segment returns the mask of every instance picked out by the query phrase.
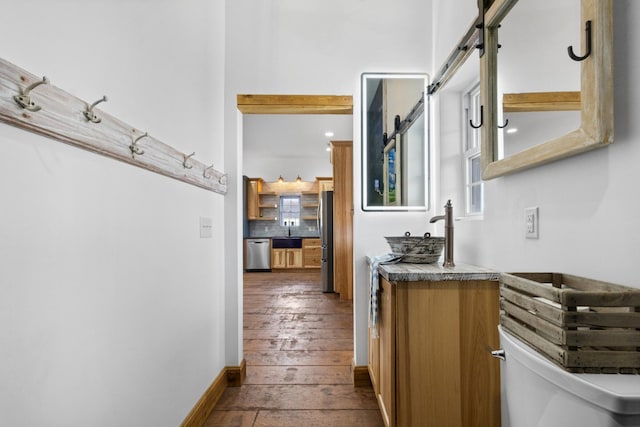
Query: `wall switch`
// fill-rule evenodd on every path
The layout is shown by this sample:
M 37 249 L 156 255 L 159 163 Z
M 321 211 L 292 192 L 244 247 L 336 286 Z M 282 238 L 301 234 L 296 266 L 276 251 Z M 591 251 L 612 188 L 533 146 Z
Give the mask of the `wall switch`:
M 200 238 L 212 238 L 212 218 L 208 217 L 200 217 Z
M 538 207 L 525 208 L 525 219 L 526 229 L 525 234 L 526 238 L 533 239 L 539 239 L 539 228 Z

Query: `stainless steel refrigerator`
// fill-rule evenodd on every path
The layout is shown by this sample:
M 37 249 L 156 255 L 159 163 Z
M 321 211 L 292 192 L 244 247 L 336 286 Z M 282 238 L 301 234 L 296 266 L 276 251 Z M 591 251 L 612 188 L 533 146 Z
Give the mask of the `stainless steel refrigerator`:
M 333 191 L 321 191 L 319 210 L 319 229 L 321 241 L 321 283 L 323 292 L 334 292 L 334 277 L 333 254 Z

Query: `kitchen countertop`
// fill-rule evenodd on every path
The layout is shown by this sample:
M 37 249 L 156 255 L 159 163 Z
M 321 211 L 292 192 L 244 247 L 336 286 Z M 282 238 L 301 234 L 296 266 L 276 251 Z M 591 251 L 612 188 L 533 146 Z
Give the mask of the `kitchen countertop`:
M 244 239 L 278 239 L 291 238 L 312 239 L 318 239 L 321 237 L 319 236 L 250 236 L 248 237 L 244 237 Z
M 378 266 L 378 272 L 387 280 L 391 282 L 426 281 L 460 281 L 483 280 L 499 280 L 500 276 L 499 272 L 485 268 L 457 262 L 454 268 L 445 268 L 440 263 L 426 264 L 394 263 L 396 264 L 382 264 Z M 371 263 L 371 258 L 367 257 L 367 262 Z

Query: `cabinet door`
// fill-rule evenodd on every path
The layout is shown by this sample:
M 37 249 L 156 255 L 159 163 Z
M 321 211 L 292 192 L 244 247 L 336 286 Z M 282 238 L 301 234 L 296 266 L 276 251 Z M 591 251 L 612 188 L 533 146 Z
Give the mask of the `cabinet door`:
M 321 268 L 321 250 L 320 239 L 314 238 L 304 238 L 303 241 L 302 255 L 303 257 L 303 268 Z
M 373 389 L 376 396 L 380 394 L 379 380 L 380 364 L 380 349 L 379 336 L 373 337 L 373 328 L 369 328 L 368 351 L 368 369 Z
M 262 180 L 258 178 L 251 178 L 248 180 L 247 193 L 247 219 L 253 220 L 259 218 L 259 193 L 262 189 Z
M 272 249 L 271 255 L 271 265 L 273 269 L 283 268 L 287 268 L 287 249 Z
M 303 268 L 321 268 L 321 247 L 312 247 L 310 248 L 303 248 Z
M 405 427 L 483 427 L 500 425 L 500 399 L 499 366 L 486 349 L 498 347 L 497 331 L 499 307 L 499 290 L 497 282 L 486 281 L 402 282 L 396 285 L 396 349 L 396 424 Z
M 386 280 L 381 277 L 381 294 L 378 300 L 378 310 L 379 346 L 380 350 L 379 355 L 379 388 L 378 401 L 384 422 L 387 427 L 395 427 L 396 423 L 395 416 L 396 392 L 395 381 L 396 353 L 395 339 L 396 341 L 395 329 L 396 321 L 395 296 L 396 288 Z
M 461 284 L 460 292 L 460 357 L 461 367 L 460 371 L 462 391 L 461 401 L 462 415 L 462 425 L 466 427 L 500 426 L 501 416 L 500 370 L 500 361 L 490 356 L 488 349 L 496 349 L 500 347 L 497 326 L 499 322 L 499 282 L 485 281 L 474 281 Z
M 303 264 L 302 263 L 302 249 L 288 249 L 287 252 L 287 267 L 290 268 L 302 268 Z

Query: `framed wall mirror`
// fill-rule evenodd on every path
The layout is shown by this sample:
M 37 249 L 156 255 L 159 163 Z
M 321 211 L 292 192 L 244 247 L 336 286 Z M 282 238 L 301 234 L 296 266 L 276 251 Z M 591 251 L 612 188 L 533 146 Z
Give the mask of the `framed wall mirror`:
M 362 110 L 362 209 L 368 211 L 393 210 L 397 211 L 424 210 L 428 208 L 428 143 L 427 120 L 428 114 L 425 95 L 428 83 L 428 76 L 424 74 L 363 73 L 361 78 Z
M 484 113 L 482 124 L 482 177 L 486 180 L 544 164 L 613 143 L 613 137 L 612 0 L 496 0 L 485 14 L 485 53 L 481 58 L 481 101 Z

